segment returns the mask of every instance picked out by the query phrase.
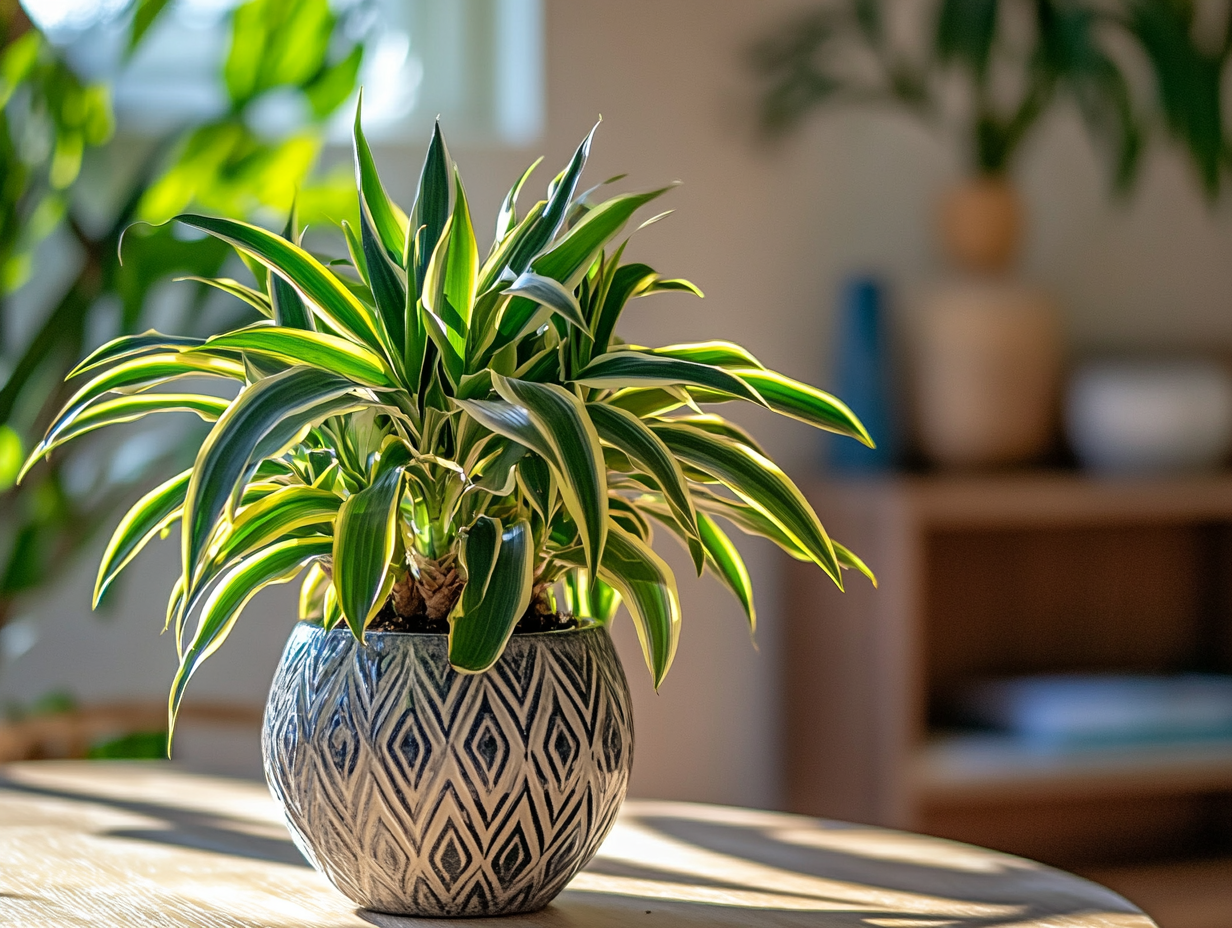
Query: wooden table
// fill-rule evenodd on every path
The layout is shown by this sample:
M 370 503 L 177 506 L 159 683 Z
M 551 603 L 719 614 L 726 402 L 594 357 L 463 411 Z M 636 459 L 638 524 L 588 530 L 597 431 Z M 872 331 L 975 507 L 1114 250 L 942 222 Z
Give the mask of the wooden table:
M 600 928 L 611 926 L 675 926 L 796 925 L 889 928 L 1155 928 L 1152 921 L 1110 890 L 1035 863 L 978 848 L 898 832 L 761 811 L 682 803 L 630 801 L 596 859 L 551 906 L 539 913 L 506 920 L 509 925 Z M 367 928 L 379 926 L 498 924 L 493 922 L 412 920 L 358 910 L 305 863 L 291 843 L 263 784 L 187 774 L 161 762 L 69 762 L 29 762 L 0 767 L 0 927 L 123 928 Z

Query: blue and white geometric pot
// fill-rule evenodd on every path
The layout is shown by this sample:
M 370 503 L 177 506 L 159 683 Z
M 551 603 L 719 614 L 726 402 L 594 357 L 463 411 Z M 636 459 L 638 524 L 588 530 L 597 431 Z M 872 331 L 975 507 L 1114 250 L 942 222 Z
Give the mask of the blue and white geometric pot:
M 300 851 L 345 895 L 362 907 L 385 913 L 420 916 L 488 916 L 536 911 L 550 902 L 591 858 L 611 827 L 626 793 L 633 752 L 631 703 L 625 676 L 605 627 L 512 636 L 496 666 L 481 675 L 462 675 L 449 668 L 446 635 L 370 631 L 363 646 L 343 627 L 330 631 L 302 622 L 293 630 L 272 685 L 262 738 L 266 777 Z

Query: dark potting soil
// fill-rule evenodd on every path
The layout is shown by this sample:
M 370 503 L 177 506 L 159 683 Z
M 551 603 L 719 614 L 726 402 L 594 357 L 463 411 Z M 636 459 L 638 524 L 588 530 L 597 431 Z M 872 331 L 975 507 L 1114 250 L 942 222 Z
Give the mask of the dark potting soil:
M 388 602 L 369 625 L 369 630 L 378 631 L 447 634 L 450 628 L 447 619 L 432 619 L 423 614 L 407 618 L 399 614 Z M 521 634 L 568 630 L 579 627 L 577 619 L 572 614 L 540 613 L 532 606 L 515 627 L 514 634 Z
M 558 631 L 571 629 L 579 627 L 579 622 L 572 614 L 548 613 L 540 613 L 532 608 L 522 618 L 514 629 L 514 634 L 519 634 Z

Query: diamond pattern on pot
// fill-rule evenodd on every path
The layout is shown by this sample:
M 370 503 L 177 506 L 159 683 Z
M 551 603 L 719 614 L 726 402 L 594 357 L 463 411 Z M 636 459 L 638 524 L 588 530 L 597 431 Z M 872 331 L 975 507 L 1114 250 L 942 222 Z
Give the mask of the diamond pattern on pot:
M 543 635 L 514 636 L 499 662 L 487 674 L 461 675 L 448 668 L 446 636 L 374 633 L 360 646 L 344 628 L 329 632 L 301 622 L 292 633 L 271 690 L 263 738 L 267 778 L 297 843 L 311 862 L 354 902 L 377 911 L 424 916 L 483 916 L 536 910 L 549 902 L 594 853 L 614 821 L 626 788 L 632 760 L 631 708 L 626 681 L 606 630 L 595 628 Z

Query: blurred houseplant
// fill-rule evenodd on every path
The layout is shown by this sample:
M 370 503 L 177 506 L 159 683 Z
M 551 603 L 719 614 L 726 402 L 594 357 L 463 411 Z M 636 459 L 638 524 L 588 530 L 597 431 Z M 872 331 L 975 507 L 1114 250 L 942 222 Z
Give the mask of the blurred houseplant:
M 294 215 L 280 235 L 231 219 L 181 214 L 178 223 L 207 232 L 270 270 L 267 289 L 230 288 L 269 318 L 202 341 L 154 334 L 119 338 L 93 353 L 73 374 L 80 385 L 31 456 L 32 463 L 79 434 L 138 414 L 188 409 L 215 423 L 193 466 L 143 497 L 121 523 L 99 568 L 99 594 L 146 543 L 179 521 L 184 565 L 167 610 L 182 652 L 169 704 L 173 716 L 195 668 L 221 644 L 254 592 L 302 573 L 300 615 L 271 691 L 264 740 L 267 774 L 301 848 L 355 902 L 378 910 L 426 915 L 487 915 L 533 910 L 545 905 L 596 850 L 623 798 L 633 749 L 627 686 L 605 629 L 623 601 L 631 616 L 656 688 L 673 662 L 681 621 L 675 578 L 650 543 L 652 521 L 683 542 L 699 575 L 708 568 L 755 618 L 748 573 L 716 516 L 820 566 L 838 586 L 844 567 L 869 573 L 859 559 L 828 537 L 804 496 L 743 430 L 700 406 L 745 401 L 867 443 L 864 428 L 838 399 L 766 369 L 741 347 L 721 341 L 639 349 L 616 338 L 615 325 L 628 300 L 695 286 L 622 259 L 621 231 L 636 211 L 667 190 L 620 194 L 597 204 L 576 190 L 592 143 L 589 135 L 540 201 L 519 216 L 516 205 L 530 168 L 505 198 L 486 259 L 478 250 L 463 185 L 437 129 L 409 216 L 387 197 L 356 114 L 354 142 L 359 228 L 344 224 L 351 259 L 333 271 L 299 248 Z M 151 390 L 183 375 L 219 377 L 239 384 L 234 400 Z
M 226 111 L 214 119 L 173 131 L 158 139 L 115 139 L 109 85 L 79 78 L 63 51 L 35 27 L 15 0 L 0 0 L 0 315 L 0 415 L 0 627 L 15 617 L 19 600 L 45 587 L 72 565 L 72 557 L 133 490 L 187 463 L 169 438 L 106 445 L 88 443 L 32 472 L 19 488 L 12 486 L 21 458 L 67 396 L 57 385 L 97 333 L 139 332 L 166 300 L 158 285 L 174 276 L 216 276 L 229 252 L 220 242 L 187 242 L 167 228 L 136 227 L 126 239 L 123 266 L 116 253 L 122 232 L 137 218 L 159 222 L 192 203 L 241 215 L 272 209 L 284 213 L 298 188 L 301 208 L 313 219 L 344 209 L 347 180 L 312 178 L 325 120 L 353 94 L 363 46 L 345 36 L 344 22 L 324 0 L 250 0 L 230 13 L 230 45 L 221 77 L 227 92 Z M 249 129 L 248 115 L 267 95 L 292 93 L 304 101 L 309 123 L 289 135 L 273 139 Z M 139 0 L 130 7 L 128 54 L 139 53 L 165 14 L 166 0 Z M 201 283 L 190 301 L 188 327 L 199 332 L 220 321 L 205 309 L 210 288 Z M 32 279 L 57 285 L 22 287 Z
M 1134 0 L 1101 4 L 1071 0 L 944 0 L 928 8 L 932 18 L 922 47 L 903 47 L 892 22 L 907 9 L 888 0 L 841 0 L 816 7 L 756 46 L 752 59 L 762 85 L 760 120 L 769 133 L 787 132 L 815 109 L 846 105 L 895 107 L 951 132 L 964 152 L 970 178 L 947 192 L 941 204 L 939 238 L 966 280 L 934 295 L 926 309 L 917 341 L 916 397 L 922 442 L 932 459 L 957 466 L 1026 461 L 1046 451 L 1052 437 L 1062 348 L 1056 315 L 1047 298 L 1006 279 L 1021 239 L 1023 206 L 1008 175 L 1026 139 L 1053 105 L 1065 99 L 1076 105 L 1093 139 L 1108 158 L 1114 189 L 1127 190 L 1135 175 L 1143 146 L 1145 105 L 1136 102 L 1128 76 L 1134 64 L 1111 50 L 1119 39 L 1149 58 L 1167 127 L 1188 149 L 1208 195 L 1215 196 L 1229 155 L 1220 122 L 1219 83 L 1232 41 L 1232 28 L 1211 45 L 1196 34 L 1195 5 L 1185 0 Z

